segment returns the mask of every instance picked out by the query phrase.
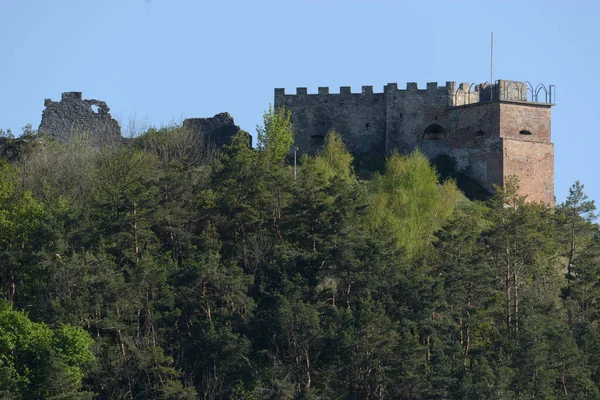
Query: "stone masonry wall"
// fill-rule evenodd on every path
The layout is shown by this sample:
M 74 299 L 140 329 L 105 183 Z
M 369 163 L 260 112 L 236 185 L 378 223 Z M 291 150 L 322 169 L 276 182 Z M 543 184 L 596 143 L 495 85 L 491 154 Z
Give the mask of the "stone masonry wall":
M 59 142 L 65 144 L 76 138 L 88 141 L 94 147 L 113 144 L 122 141 L 120 126 L 117 121 L 111 117 L 109 108 L 105 102 L 92 99 L 82 100 L 82 92 L 64 92 L 60 102 L 56 102 L 49 99 L 45 99 L 45 108 L 39 128 L 39 132 L 53 137 Z
M 352 153 L 362 155 L 383 154 L 385 150 L 386 120 L 385 121 L 386 109 L 384 94 L 374 94 L 372 86 L 364 86 L 361 93 L 351 93 L 350 87 L 340 87 L 340 94 L 330 94 L 328 88 L 319 88 L 318 94 L 308 94 L 306 88 L 297 88 L 297 95 L 287 95 L 284 90 L 276 90 L 275 97 L 275 108 L 286 107 L 292 111 L 292 119 L 295 135 L 295 142 L 292 148 L 298 147 L 304 152 L 314 153 L 320 149 L 328 132 L 333 129 L 343 134 L 345 144 Z
M 500 136 L 503 140 L 503 171 L 505 179 L 513 174 L 519 177 L 520 193 L 528 196 L 529 201 L 541 201 L 550 205 L 554 205 L 554 148 L 551 142 L 551 128 L 550 107 L 546 105 L 515 103 L 500 103 L 500 119 L 501 123 Z
M 428 83 L 426 89 L 419 91 L 417 83 L 408 83 L 405 89 L 398 89 L 397 84 L 387 84 L 384 88 L 386 103 L 386 154 L 390 154 L 394 149 L 402 153 L 409 153 L 419 147 L 422 141 L 425 127 L 434 124 L 442 125 L 446 117 L 444 114 L 449 104 L 453 83 L 448 82 L 446 86 L 438 87 L 437 83 Z
M 501 125 L 500 136 L 506 138 L 538 142 L 551 142 L 551 111 L 549 105 L 540 105 L 528 103 L 516 103 L 504 102 L 500 103 L 500 111 Z M 523 131 L 529 132 L 531 134 L 522 134 Z
M 241 130 L 234 122 L 234 120 L 229 113 L 220 113 L 211 118 L 192 118 L 184 120 L 183 127 L 189 129 L 200 138 L 203 140 L 208 140 L 215 144 L 218 148 L 230 142 L 233 137 Z M 249 144 L 251 145 L 251 137 L 248 135 Z
M 503 148 L 504 152 L 503 156 L 504 180 L 510 176 L 515 175 L 519 178 L 519 193 L 527 196 L 527 201 L 542 202 L 550 206 L 554 206 L 554 147 L 552 143 L 532 142 L 509 139 L 503 139 Z
M 319 88 L 318 94 L 308 94 L 306 88 L 298 88 L 295 95 L 285 93 L 285 89 L 275 89 L 275 107 L 285 107 L 291 110 L 295 136 L 295 145 L 302 151 L 313 153 L 321 148 L 324 137 L 331 128 L 340 132 L 350 152 L 354 154 L 385 157 L 393 151 L 405 154 L 418 149 L 431 159 L 447 154 L 457 161 L 456 167 L 491 192 L 494 185 L 502 185 L 508 175 L 515 174 L 522 178 L 521 193 L 529 196 L 530 200 L 553 198 L 553 150 L 550 140 L 550 104 L 527 102 L 528 85 L 522 82 L 499 80 L 496 85 L 463 83 L 447 82 L 444 87 L 432 82 L 420 90 L 416 83 L 408 83 L 405 89 L 399 89 L 397 84 L 392 83 L 385 85 L 383 93 L 374 93 L 371 86 L 363 86 L 362 93 L 351 93 L 350 87 L 342 87 L 339 94 L 329 93 L 329 88 Z M 520 148 L 533 152 L 527 159 L 520 156 Z
M 477 104 L 456 108 L 448 109 L 448 128 L 449 132 L 447 140 L 449 149 L 445 154 L 450 154 L 456 159 L 458 168 L 477 181 L 489 191 L 493 190 L 493 185 L 501 185 L 503 176 L 502 171 L 502 144 L 499 137 L 500 127 L 500 105 L 496 102 Z M 428 149 L 428 143 L 422 143 L 422 149 Z

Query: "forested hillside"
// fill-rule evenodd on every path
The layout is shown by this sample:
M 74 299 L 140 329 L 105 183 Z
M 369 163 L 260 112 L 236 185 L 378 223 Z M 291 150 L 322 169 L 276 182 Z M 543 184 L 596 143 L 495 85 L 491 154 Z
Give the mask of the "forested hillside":
M 0 166 L 0 397 L 10 399 L 491 399 L 600 399 L 600 239 L 593 202 L 587 199 L 579 182 L 573 185 L 566 202 L 552 209 L 529 203 L 515 193 L 519 182 L 513 181 L 485 203 L 467 201 L 451 180 L 442 182 L 423 154 L 391 155 L 383 171 L 359 180 L 339 135 L 331 132 L 320 154 L 299 158 L 296 172 L 287 156 L 291 144 L 289 114 L 271 110 L 266 114 L 257 149 L 248 148 L 247 136 L 239 135 L 228 148 L 217 151 L 179 127 L 152 129 L 124 145 L 92 151 L 84 142 L 63 146 L 43 140 L 31 140 Z

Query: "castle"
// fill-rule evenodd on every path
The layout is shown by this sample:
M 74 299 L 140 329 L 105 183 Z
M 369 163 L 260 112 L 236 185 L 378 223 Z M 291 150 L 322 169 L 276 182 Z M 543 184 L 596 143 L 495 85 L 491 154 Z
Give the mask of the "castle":
M 503 185 L 512 174 L 519 178 L 520 190 L 531 201 L 554 205 L 554 150 L 551 141 L 550 116 L 555 95 L 553 86 L 534 86 L 526 82 L 499 80 L 492 84 L 476 84 L 448 82 L 441 87 L 436 83 L 428 83 L 426 89 L 419 89 L 416 83 L 408 83 L 405 89 L 399 89 L 396 83 L 387 84 L 382 93 L 374 93 L 372 86 L 362 86 L 362 93 L 352 93 L 350 87 L 341 87 L 339 94 L 330 93 L 328 88 L 320 87 L 317 94 L 308 94 L 306 88 L 297 88 L 296 94 L 286 94 L 284 89 L 275 89 L 275 108 L 284 107 L 291 110 L 295 141 L 293 148 L 303 152 L 314 153 L 323 146 L 326 134 L 333 129 L 340 132 L 349 151 L 358 157 L 363 156 L 382 159 L 395 150 L 404 155 L 419 148 L 433 162 L 445 156 L 455 162 L 454 169 L 491 193 L 494 185 Z M 81 92 L 64 92 L 60 103 L 46 99 L 39 131 L 55 138 L 62 143 L 67 143 L 74 137 L 91 133 L 88 138 L 94 148 L 122 141 L 119 124 L 110 115 L 108 106 L 103 101 L 83 99 Z M 186 119 L 182 126 L 219 145 L 226 143 L 240 130 L 229 114 L 223 113 L 211 118 Z
M 448 82 L 441 87 L 436 83 L 427 83 L 426 89 L 419 89 L 416 83 L 408 83 L 405 89 L 399 89 L 396 83 L 387 83 L 382 93 L 374 93 L 372 86 L 362 86 L 362 93 L 352 93 L 350 87 L 341 87 L 339 94 L 330 93 L 328 87 L 320 87 L 317 94 L 308 94 L 306 88 L 296 88 L 296 94 L 286 94 L 284 89 L 275 89 L 274 106 L 291 110 L 295 140 L 294 147 L 301 152 L 315 153 L 323 145 L 326 134 L 332 129 L 340 132 L 349 151 L 357 156 L 374 156 L 383 157 L 394 151 L 404 154 L 420 149 L 431 161 L 443 155 L 452 157 L 456 163 L 456 168 L 491 192 L 494 185 L 503 185 L 510 175 L 519 177 L 520 191 L 530 201 L 554 205 L 554 150 L 551 142 L 550 115 L 555 95 L 553 86 L 533 85 L 526 82 L 499 80 L 492 84 L 477 84 Z

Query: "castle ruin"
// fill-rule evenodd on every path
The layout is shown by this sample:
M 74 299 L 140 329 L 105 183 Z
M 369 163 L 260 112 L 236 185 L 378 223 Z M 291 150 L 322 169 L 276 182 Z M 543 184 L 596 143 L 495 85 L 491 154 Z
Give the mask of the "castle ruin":
M 92 99 L 82 99 L 82 92 L 64 92 L 60 102 L 56 102 L 49 99 L 45 100 L 45 109 L 42 115 L 42 120 L 38 130 L 40 133 L 48 135 L 63 144 L 69 143 L 74 138 L 81 138 L 89 141 L 93 147 L 99 147 L 105 145 L 113 144 L 122 140 L 120 127 L 117 121 L 111 117 L 109 108 L 105 102 Z
M 194 134 L 212 143 L 217 147 L 221 147 L 229 143 L 234 136 L 238 134 L 241 130 L 239 126 L 235 125 L 234 120 L 229 113 L 220 113 L 211 118 L 190 118 L 183 121 L 183 128 L 187 129 Z M 247 134 L 250 147 L 251 145 L 251 136 Z
M 374 93 L 372 86 L 362 86 L 362 93 L 352 93 L 350 87 L 341 87 L 339 94 L 330 93 L 328 87 L 320 87 L 317 94 L 308 94 L 306 88 L 297 88 L 295 94 L 286 94 L 285 89 L 275 89 L 274 107 L 284 107 L 291 110 L 295 139 L 294 147 L 303 152 L 314 153 L 322 147 L 327 133 L 332 129 L 340 132 L 349 151 L 358 156 L 385 156 L 396 150 L 403 155 L 419 149 L 431 160 L 443 155 L 451 157 L 456 161 L 456 169 L 470 177 L 491 193 L 494 185 L 503 185 L 512 174 L 519 178 L 520 190 L 531 201 L 554 205 L 554 150 L 551 141 L 550 116 L 555 87 L 540 85 L 535 87 L 525 82 L 499 80 L 492 84 L 477 84 L 448 82 L 441 87 L 436 83 L 428 83 L 426 89 L 419 89 L 416 83 L 408 83 L 405 89 L 399 89 L 396 83 L 387 83 L 382 93 Z
M 56 102 L 49 99 L 45 100 L 45 108 L 38 131 L 56 140 L 62 144 L 67 144 L 76 138 L 86 140 L 92 147 L 97 148 L 122 142 L 121 130 L 118 122 L 111 117 L 109 108 L 105 102 L 93 99 L 82 99 L 82 92 L 64 92 L 60 102 Z M 209 118 L 192 118 L 184 120 L 183 128 L 187 129 L 199 139 L 212 142 L 216 147 L 220 147 L 227 143 L 241 130 L 234 122 L 233 118 L 227 113 L 221 113 Z M 246 133 L 250 146 L 252 137 Z

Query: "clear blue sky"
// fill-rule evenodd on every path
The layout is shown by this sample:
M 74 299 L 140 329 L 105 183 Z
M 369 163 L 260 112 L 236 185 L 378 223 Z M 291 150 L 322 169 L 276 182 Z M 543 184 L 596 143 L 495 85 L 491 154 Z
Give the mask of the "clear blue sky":
M 0 0 L 0 128 L 18 132 L 25 124 L 39 125 L 45 97 L 59 101 L 62 91 L 82 91 L 84 97 L 105 100 L 126 133 L 129 120 L 160 126 L 192 117 L 208 117 L 227 110 L 239 125 L 253 134 L 272 98 L 274 87 L 283 87 L 292 92 L 298 86 L 305 86 L 314 94 L 319 86 L 339 87 L 349 85 L 357 92 L 362 85 L 372 85 L 380 92 L 386 83 L 415 81 L 423 88 L 428 81 L 482 82 L 489 79 L 489 52 L 490 30 L 495 30 L 495 78 L 519 80 L 557 85 L 557 106 L 553 108 L 552 135 L 555 146 L 555 179 L 557 200 L 563 202 L 573 181 L 580 180 L 591 198 L 600 201 L 600 181 L 597 177 L 600 157 L 599 103 L 599 27 L 600 2 L 592 1 L 487 1 L 309 0 L 303 1 L 103 0 Z

